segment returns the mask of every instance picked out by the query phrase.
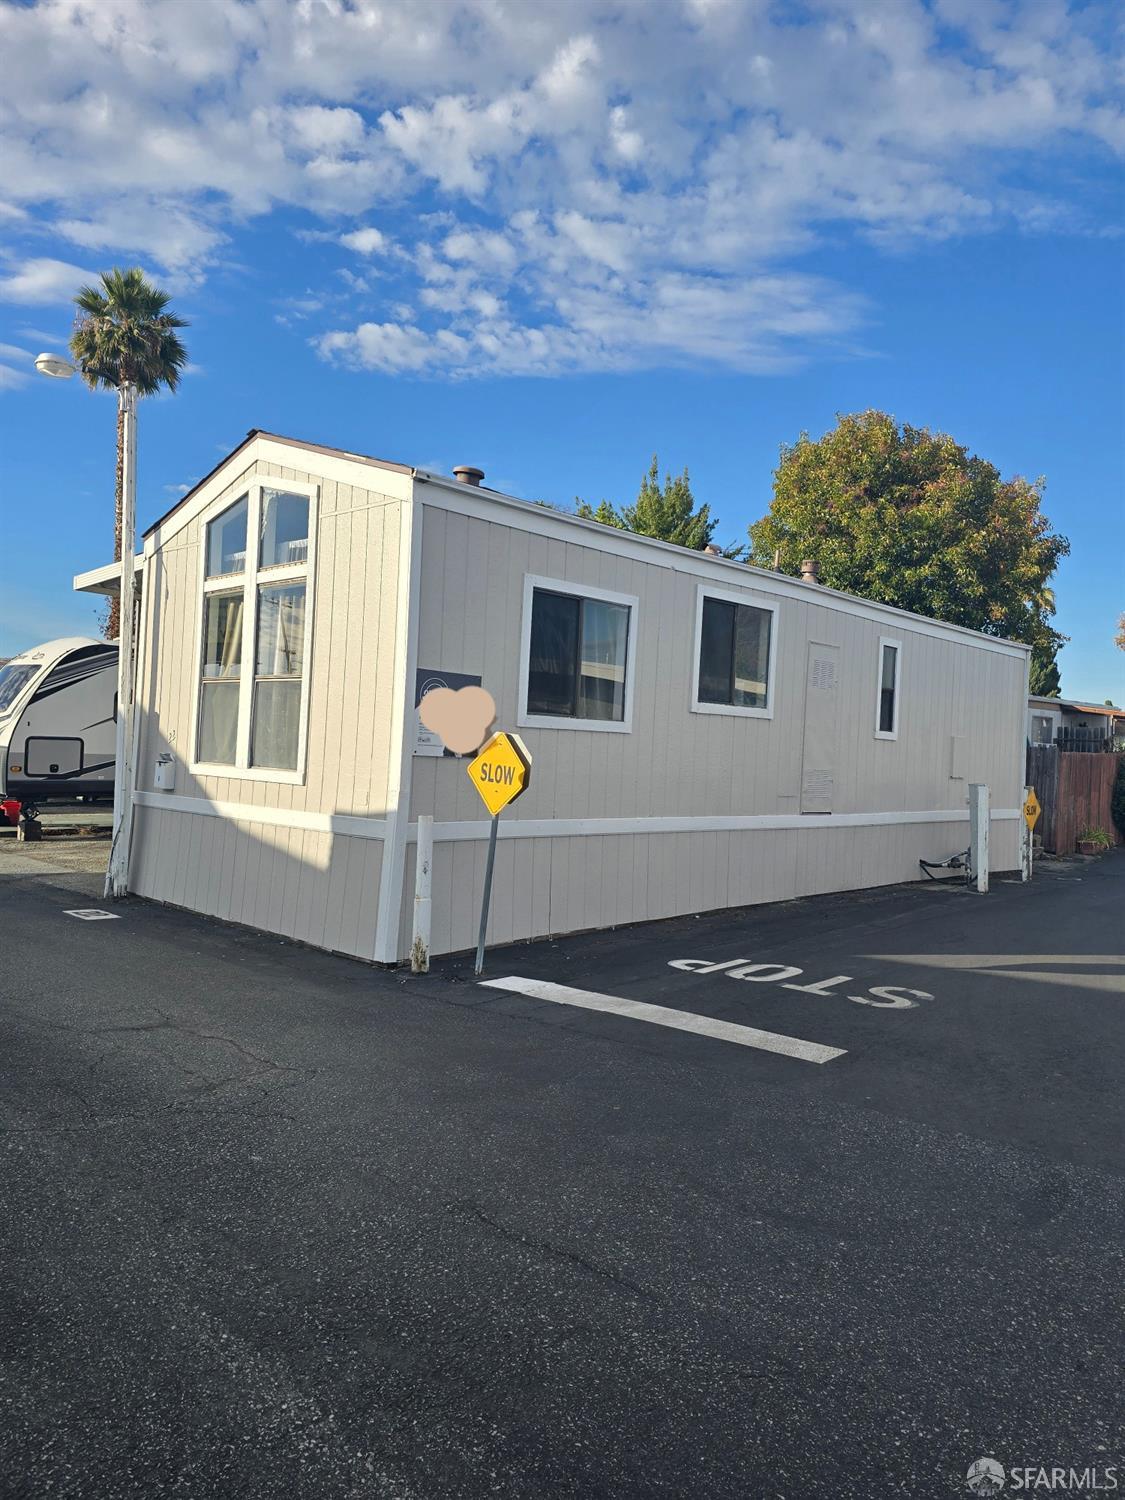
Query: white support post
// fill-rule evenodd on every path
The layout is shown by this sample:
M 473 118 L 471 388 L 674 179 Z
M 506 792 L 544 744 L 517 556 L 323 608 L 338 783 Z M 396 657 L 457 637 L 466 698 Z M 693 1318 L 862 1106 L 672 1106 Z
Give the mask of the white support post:
M 433 816 L 419 815 L 417 822 L 415 889 L 411 957 L 412 973 L 425 973 L 429 972 L 432 903 L 431 896 L 432 882 Z
M 132 795 L 133 789 L 135 587 L 134 545 L 136 490 L 136 386 L 127 381 L 119 387 L 119 406 L 123 419 L 122 525 L 119 609 L 119 649 L 115 771 L 112 838 L 104 891 L 106 897 L 120 898 L 127 895 L 133 815 Z
M 1021 815 L 1021 877 L 1024 882 L 1030 881 L 1033 873 L 1033 829 Z M 1033 787 L 1025 786 L 1024 791 L 1024 804 L 1034 792 Z
M 987 893 L 989 886 L 989 787 L 983 784 L 969 784 L 970 837 L 970 858 L 976 889 L 980 893 Z

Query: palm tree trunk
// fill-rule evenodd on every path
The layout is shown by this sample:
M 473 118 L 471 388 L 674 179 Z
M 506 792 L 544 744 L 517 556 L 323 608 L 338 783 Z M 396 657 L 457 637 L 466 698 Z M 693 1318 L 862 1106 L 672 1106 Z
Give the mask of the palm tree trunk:
M 119 400 L 117 415 L 117 446 L 115 491 L 114 562 L 120 562 L 122 553 L 124 450 L 124 409 Z M 120 627 L 120 596 L 111 596 L 104 631 L 105 637 L 110 640 L 118 638 Z

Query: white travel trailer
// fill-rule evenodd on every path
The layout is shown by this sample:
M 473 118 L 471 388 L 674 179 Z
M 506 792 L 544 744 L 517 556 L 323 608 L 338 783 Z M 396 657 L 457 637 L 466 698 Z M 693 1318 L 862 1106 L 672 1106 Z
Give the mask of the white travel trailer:
M 433 817 L 432 952 L 473 946 L 490 822 L 461 762 L 418 728 L 416 705 L 426 683 L 482 684 L 497 702 L 497 727 L 518 732 L 533 756 L 532 786 L 501 818 L 489 938 L 492 943 L 919 879 L 919 859 L 942 860 L 969 846 L 969 783 L 990 787 L 992 869 L 1018 869 L 1029 648 L 781 575 L 615 530 L 484 488 L 478 469 L 454 478 L 256 431 L 145 534 L 141 577 L 135 815 L 130 888 L 139 894 L 368 959 L 391 963 L 409 956 L 418 817 Z M 77 587 L 105 587 L 104 568 L 76 580 Z
M 118 648 L 116 644 L 80 637 L 53 640 L 16 656 L 0 669 L 0 794 L 27 803 L 113 796 L 115 759 Z

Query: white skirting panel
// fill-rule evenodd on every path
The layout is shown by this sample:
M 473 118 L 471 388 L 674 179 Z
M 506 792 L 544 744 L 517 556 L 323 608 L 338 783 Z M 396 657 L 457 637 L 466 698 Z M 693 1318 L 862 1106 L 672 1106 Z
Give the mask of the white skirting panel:
M 919 880 L 919 859 L 941 860 L 968 847 L 968 813 L 941 820 L 849 823 L 838 819 L 832 826 L 758 827 L 695 831 L 563 836 L 500 837 L 497 852 L 488 941 L 493 944 L 819 894 Z M 485 840 L 462 835 L 442 840 L 441 825 L 435 825 L 432 889 L 432 954 L 462 951 L 475 945 L 486 850 Z M 1014 818 L 994 818 L 992 832 L 994 870 L 1019 868 L 1018 823 Z M 399 935 L 399 957 L 406 958 L 410 947 L 409 902 L 404 900 Z M 404 892 L 413 890 L 413 851 L 409 848 Z
M 293 826 L 291 822 L 249 821 L 142 802 L 136 807 L 130 887 L 135 894 L 296 939 L 315 946 L 367 959 L 373 958 L 383 842 L 322 827 Z
M 769 815 L 707 819 L 501 821 L 489 933 L 492 944 L 919 879 L 919 859 L 941 860 L 968 847 L 968 811 L 800 816 Z M 131 888 L 137 894 L 365 959 L 374 958 L 383 844 L 380 820 L 238 807 L 237 813 L 201 799 L 169 798 L 154 793 L 137 795 Z M 432 883 L 432 954 L 461 951 L 475 944 L 489 823 L 436 823 Z M 1002 810 L 992 813 L 992 869 L 1018 869 L 1020 860 L 1018 811 Z M 409 956 L 415 844 L 407 843 L 397 948 L 400 960 Z

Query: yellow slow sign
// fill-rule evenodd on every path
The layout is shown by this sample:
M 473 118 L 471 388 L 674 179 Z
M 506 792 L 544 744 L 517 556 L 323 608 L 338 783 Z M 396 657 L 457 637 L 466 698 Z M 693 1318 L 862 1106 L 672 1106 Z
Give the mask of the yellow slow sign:
M 489 812 L 495 816 L 525 791 L 530 782 L 531 756 L 519 736 L 497 731 L 486 743 L 467 767 L 467 772 Z
M 1033 788 L 1031 789 L 1022 809 L 1025 820 L 1029 829 L 1033 829 L 1041 814 L 1041 807 Z

